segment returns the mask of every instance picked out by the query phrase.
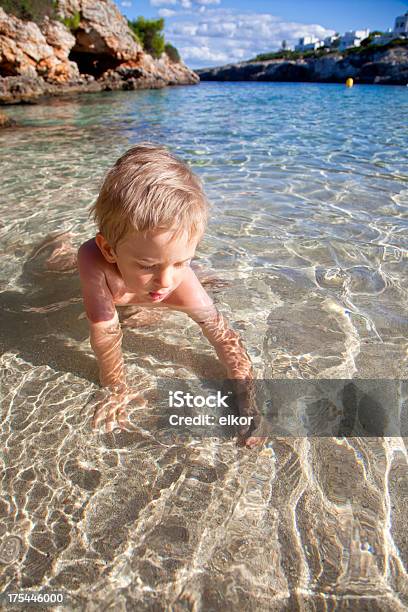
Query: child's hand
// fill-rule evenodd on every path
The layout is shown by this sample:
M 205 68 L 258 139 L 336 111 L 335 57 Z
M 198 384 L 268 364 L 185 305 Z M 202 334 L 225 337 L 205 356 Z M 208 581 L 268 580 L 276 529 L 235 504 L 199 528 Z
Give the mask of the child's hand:
M 142 398 L 138 392 L 129 390 L 125 384 L 106 389 L 103 398 L 99 401 L 95 409 L 92 424 L 93 430 L 98 429 L 100 423 L 105 421 L 105 427 L 106 433 L 112 432 L 116 421 L 121 430 L 134 431 L 137 429 L 128 421 L 126 413 L 126 408 L 131 400 L 136 399 L 138 404 L 141 406 L 146 404 L 145 400 Z
M 268 431 L 267 422 L 258 408 L 256 400 L 255 382 L 252 378 L 240 381 L 235 381 L 237 392 L 237 398 L 240 416 L 251 417 L 251 422 L 238 428 L 238 437 L 237 441 L 238 445 L 250 448 L 263 445 L 268 439 Z
M 251 426 L 239 427 L 238 433 L 237 444 L 240 446 L 245 446 L 249 448 L 253 448 L 265 444 L 268 440 L 268 436 L 266 435 L 267 429 L 267 425 L 266 421 L 262 415 L 260 415 L 255 417 Z

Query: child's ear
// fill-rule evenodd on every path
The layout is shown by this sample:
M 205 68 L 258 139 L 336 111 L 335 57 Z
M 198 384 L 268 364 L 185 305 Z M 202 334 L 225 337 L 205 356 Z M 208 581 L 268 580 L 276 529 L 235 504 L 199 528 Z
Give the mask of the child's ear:
M 102 234 L 98 232 L 96 235 L 95 240 L 96 243 L 104 257 L 109 263 L 116 263 L 116 256 L 113 249 L 109 244 Z

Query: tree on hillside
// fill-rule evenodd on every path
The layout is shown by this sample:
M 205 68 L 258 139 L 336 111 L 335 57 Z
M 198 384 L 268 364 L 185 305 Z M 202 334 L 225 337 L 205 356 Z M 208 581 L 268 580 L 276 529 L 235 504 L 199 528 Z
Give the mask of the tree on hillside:
M 182 60 L 178 51 L 174 46 L 169 43 L 165 43 L 165 51 L 170 60 L 175 63 L 178 63 Z
M 164 36 L 162 32 L 164 27 L 164 19 L 152 20 L 146 19 L 140 15 L 137 20 L 128 21 L 129 26 L 134 33 L 146 52 L 157 58 L 165 51 L 165 45 Z

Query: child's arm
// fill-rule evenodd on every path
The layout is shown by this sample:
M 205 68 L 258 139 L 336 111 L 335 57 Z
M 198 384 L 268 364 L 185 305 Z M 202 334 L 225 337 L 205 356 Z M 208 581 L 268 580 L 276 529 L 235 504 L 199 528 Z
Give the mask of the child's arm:
M 91 240 L 81 246 L 78 252 L 78 267 L 80 276 L 83 299 L 89 326 L 91 346 L 96 356 L 99 367 L 100 381 L 102 386 L 114 386 L 125 383 L 124 362 L 121 348 L 122 338 L 122 332 L 112 295 L 107 284 L 104 272 L 99 263 L 98 247 Z
M 90 343 L 98 361 L 100 382 L 103 387 L 109 386 L 111 388 L 126 384 L 123 355 L 121 347 L 123 335 L 116 311 L 111 320 L 94 323 L 89 320 L 90 338 Z
M 213 346 L 230 379 L 234 379 L 235 391 L 238 403 L 240 415 L 253 416 L 253 426 L 248 428 L 240 428 L 240 442 L 250 446 L 255 446 L 264 442 L 266 437 L 253 434 L 253 429 L 258 427 L 262 418 L 256 404 L 252 365 L 238 333 L 231 329 L 225 317 L 219 313 L 211 299 L 192 270 L 189 270 L 185 280 L 174 293 L 167 303 L 171 306 L 184 311 L 199 325 L 204 335 Z
M 112 431 L 116 420 L 121 428 L 131 428 L 126 416 L 126 406 L 135 394 L 129 394 L 126 384 L 123 355 L 121 347 L 122 339 L 122 332 L 112 295 L 107 284 L 98 248 L 93 241 L 89 241 L 81 246 L 78 253 L 78 265 L 85 308 L 89 326 L 91 346 L 95 353 L 99 367 L 99 374 L 101 385 L 107 388 L 108 393 L 104 395 L 96 406 L 93 418 L 93 427 L 97 428 L 100 422 L 105 421 L 106 432 Z
M 249 380 L 253 378 L 253 373 L 251 361 L 243 345 L 239 334 L 230 327 L 225 317 L 214 308 L 213 312 L 209 311 L 208 315 L 201 320 L 196 320 L 204 335 L 213 346 L 221 362 L 227 371 L 228 378 L 232 379 Z
M 166 301 L 166 305 L 183 311 L 199 324 L 204 335 L 213 346 L 221 362 L 227 370 L 228 377 L 234 379 L 253 379 L 251 362 L 239 336 L 234 330 L 230 328 L 224 316 L 219 313 L 214 304 L 197 277 L 193 270 L 189 268 L 185 278 L 181 284 Z
M 206 337 L 213 346 L 221 362 L 227 370 L 228 377 L 234 380 L 234 389 L 240 416 L 252 416 L 252 424 L 248 426 L 239 428 L 239 442 L 249 446 L 255 446 L 264 442 L 268 438 L 264 436 L 256 435 L 254 430 L 258 430 L 262 420 L 262 416 L 257 406 L 255 384 L 251 361 L 243 345 L 240 337 L 234 330 L 230 328 L 224 316 L 215 310 L 215 312 L 202 321 L 197 321 Z

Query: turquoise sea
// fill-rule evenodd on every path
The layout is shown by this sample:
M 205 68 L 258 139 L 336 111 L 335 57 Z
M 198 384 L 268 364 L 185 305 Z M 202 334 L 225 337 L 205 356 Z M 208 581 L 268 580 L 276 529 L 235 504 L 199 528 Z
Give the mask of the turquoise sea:
M 294 83 L 202 83 L 196 86 L 87 95 L 3 108 L 20 126 L 0 132 L 1 348 L 1 408 L 0 589 L 64 591 L 70 610 L 406 610 L 408 605 L 406 525 L 408 521 L 407 415 L 408 379 L 408 177 L 408 88 Z M 238 448 L 233 438 L 201 437 L 177 441 L 163 425 L 168 407 L 153 394 L 158 381 L 180 379 L 190 381 L 220 376 L 216 355 L 195 324 L 180 313 L 166 312 L 153 324 L 130 325 L 130 312 L 122 311 L 125 356 L 132 385 L 150 398 L 147 410 L 131 405 L 129 419 L 140 427 L 139 432 L 92 433 L 90 423 L 98 384 L 76 272 L 47 270 L 44 264 L 53 244 L 63 250 L 69 241 L 75 247 L 95 234 L 88 212 L 107 169 L 129 146 L 145 140 L 167 145 L 201 176 L 212 207 L 211 223 L 197 254 L 197 263 L 208 280 L 208 291 L 243 339 L 259 379 L 337 379 L 394 380 L 397 400 L 391 407 L 379 384 L 376 407 L 401 426 L 401 435 L 368 436 L 305 436 L 295 432 L 273 437 L 262 451 Z

